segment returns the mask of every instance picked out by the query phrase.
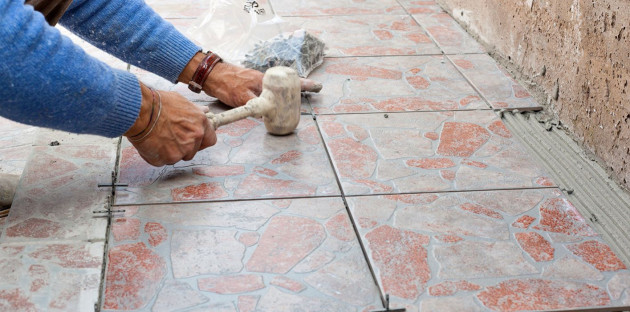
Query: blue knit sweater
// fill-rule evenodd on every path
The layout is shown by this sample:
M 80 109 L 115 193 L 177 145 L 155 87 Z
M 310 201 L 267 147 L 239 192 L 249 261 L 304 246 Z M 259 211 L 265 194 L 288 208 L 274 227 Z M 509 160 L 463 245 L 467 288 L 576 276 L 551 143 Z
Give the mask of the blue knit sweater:
M 138 80 L 130 73 L 112 68 L 87 54 L 55 28 L 48 25 L 42 15 L 24 4 L 24 0 L 0 0 L 0 115 L 18 122 L 79 133 L 88 133 L 111 137 L 119 136 L 131 127 L 139 114 L 141 95 Z M 141 0 L 75 0 L 60 21 L 61 24 L 87 41 L 109 53 L 131 64 L 155 73 L 174 83 L 189 60 L 201 49 L 182 35 L 172 25 L 161 18 Z

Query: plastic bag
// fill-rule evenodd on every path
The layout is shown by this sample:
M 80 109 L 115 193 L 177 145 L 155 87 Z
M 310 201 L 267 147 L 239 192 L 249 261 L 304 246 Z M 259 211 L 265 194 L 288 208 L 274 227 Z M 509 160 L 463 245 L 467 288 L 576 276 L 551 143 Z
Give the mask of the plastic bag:
M 194 22 L 187 32 L 192 38 L 200 43 L 204 48 L 215 52 L 228 61 L 237 63 L 244 61 L 244 55 L 254 47 L 256 43 L 263 41 L 285 32 L 292 32 L 299 29 L 282 20 L 274 14 L 268 0 L 210 0 L 209 10 Z
M 215 52 L 227 61 L 244 65 L 264 72 L 267 68 L 281 65 L 294 68 L 301 77 L 305 77 L 323 61 L 323 54 L 324 44 L 318 39 L 275 15 L 268 0 L 210 0 L 210 9 L 200 17 L 188 31 L 189 35 L 206 49 Z

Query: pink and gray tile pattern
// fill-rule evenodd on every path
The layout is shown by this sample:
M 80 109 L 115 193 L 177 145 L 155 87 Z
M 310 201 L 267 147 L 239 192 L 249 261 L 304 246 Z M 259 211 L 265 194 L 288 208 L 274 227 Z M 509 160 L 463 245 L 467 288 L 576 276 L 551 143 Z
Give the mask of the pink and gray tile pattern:
M 0 118 L 0 173 L 15 175 L 21 175 L 31 151 L 33 142 L 37 128 L 12 121 L 4 118 Z
M 287 17 L 286 20 L 305 29 L 325 42 L 327 47 L 325 53 L 326 57 L 362 56 L 424 55 L 429 54 L 440 54 L 440 50 L 421 27 L 408 15 L 353 15 L 349 16 L 339 16 Z M 335 22 L 331 24 L 331 18 L 334 18 Z
M 313 16 L 336 15 L 365 15 L 388 14 L 397 14 L 395 15 L 406 14 L 402 6 L 395 0 L 343 0 L 337 1 L 315 0 L 299 0 L 295 1 L 289 0 L 272 0 L 272 4 L 276 14 L 283 16 Z
M 438 44 L 442 51 L 446 54 L 484 53 L 485 51 L 482 46 L 465 31 L 461 27 L 451 16 L 446 13 L 438 13 L 434 14 L 425 14 L 413 15 L 414 18 Z
M 87 244 L 80 242 L 72 243 L 37 244 L 0 244 L 0 274 L 2 278 L 0 284 L 0 310 L 7 311 L 91 311 L 98 300 L 104 248 L 103 242 Z
M 556 189 L 523 190 L 404 195 L 399 194 L 348 198 L 348 203 L 359 226 L 359 231 L 366 244 L 369 257 L 385 292 L 399 305 L 419 306 L 422 311 L 504 311 L 543 310 L 605 306 L 619 306 L 628 302 L 627 294 L 621 295 L 630 285 L 630 274 L 626 267 L 594 231 L 588 225 L 572 204 Z
M 99 297 L 107 219 L 96 217 L 92 210 L 103 210 L 112 190 L 99 188 L 97 184 L 110 182 L 115 163 L 118 140 L 72 135 L 37 128 L 35 140 L 30 145 L 32 152 L 23 173 L 9 216 L 2 219 L 0 243 L 0 311 L 86 311 L 94 309 Z M 49 146 L 50 140 L 56 141 L 59 145 Z
M 540 168 L 524 151 L 505 126 L 492 111 L 457 111 L 451 112 L 329 115 L 318 116 L 318 123 L 346 195 L 493 189 L 543 187 L 554 185 Z
M 490 103 L 494 109 L 499 109 L 539 110 L 543 108 L 536 102 L 528 91 L 505 72 L 497 65 L 496 61 L 486 54 L 478 55 L 466 55 L 448 56 L 458 69 L 462 72 Z
M 313 72 L 309 78 L 322 82 L 325 87 L 321 94 L 311 94 L 309 100 L 314 112 L 318 114 L 364 112 L 425 111 L 471 109 L 490 109 L 487 105 L 455 68 L 442 56 L 398 56 L 390 57 L 330 58 L 320 67 Z
M 118 190 L 116 202 L 120 204 L 157 203 L 193 201 L 315 196 L 340 195 L 333 171 L 328 159 L 316 125 L 310 116 L 303 116 L 295 133 L 287 136 L 275 136 L 267 133 L 263 123 L 258 119 L 245 119 L 218 129 L 218 143 L 213 147 L 199 152 L 193 160 L 180 162 L 172 166 L 156 168 L 145 163 L 130 144 L 124 144 L 122 148 L 119 182 L 130 186 Z
M 416 0 L 399 0 L 399 1 L 409 14 L 415 15 L 418 14 L 423 14 L 444 13 L 443 9 L 434 1 Z
M 105 284 L 104 310 L 134 310 L 169 311 L 194 308 L 203 311 L 356 311 L 379 303 L 378 288 L 372 279 L 340 197 L 331 198 L 158 205 L 128 207 L 125 216 L 113 220 L 112 233 Z
M 34 147 L 30 158 L 21 179 L 21 184 L 16 193 L 10 214 L 6 221 L 0 243 L 33 242 L 64 240 L 87 240 L 103 238 L 107 223 L 106 219 L 94 218 L 93 210 L 100 210 L 104 208 L 111 190 L 97 187 L 99 183 L 110 183 L 116 156 L 116 141 L 102 138 L 101 145 L 89 145 L 75 146 L 67 145 Z
M 366 311 L 381 310 L 382 291 L 391 295 L 392 307 L 404 307 L 409 311 L 504 311 L 630 306 L 630 272 L 518 143 L 492 109 L 537 109 L 529 93 L 508 77 L 484 51 L 435 1 L 393 0 L 288 1 L 272 0 L 275 11 L 323 39 L 328 46 L 327 59 L 310 77 L 324 82 L 324 92 L 303 97 L 302 121 L 294 134 L 282 137 L 268 135 L 259 119 L 246 119 L 219 129 L 217 145 L 198 153 L 193 160 L 157 169 L 146 164 L 126 140 L 118 141 L 38 129 L 0 120 L 0 172 L 25 172 L 9 217 L 0 220 L 0 311 L 92 311 L 100 296 L 100 308 L 107 311 Z M 184 33 L 208 7 L 209 1 L 147 0 L 150 5 Z M 116 188 L 116 208 L 125 210 L 112 218 L 105 278 L 101 279 L 107 220 L 91 212 L 104 209 L 112 190 L 96 185 L 110 182 L 119 143 L 118 182 L 129 186 Z M 154 88 L 176 91 L 199 104 L 215 101 L 132 66 L 129 70 Z M 127 70 L 128 65 L 76 38 L 72 38 L 89 53 L 116 68 Z M 366 259 L 362 253 L 358 237 L 366 247 Z M 342 194 L 346 196 L 351 214 L 347 212 Z M 376 270 L 374 281 L 368 263 Z M 226 109 L 212 104 L 212 110 Z

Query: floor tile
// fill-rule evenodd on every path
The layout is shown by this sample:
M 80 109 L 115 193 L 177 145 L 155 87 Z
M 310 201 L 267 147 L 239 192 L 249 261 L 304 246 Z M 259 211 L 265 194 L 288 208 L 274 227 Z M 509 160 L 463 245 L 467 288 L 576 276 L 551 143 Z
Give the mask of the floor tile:
M 33 151 L 22 176 L 22 179 L 15 196 L 10 215 L 6 221 L 5 228 L 1 241 L 6 242 L 73 240 L 104 239 L 107 219 L 94 217 L 93 210 L 102 210 L 107 200 L 110 190 L 97 188 L 99 183 L 110 183 L 116 155 L 116 144 L 112 144 L 75 146 L 47 146 L 33 147 Z
M 92 311 L 98 299 L 104 244 L 100 243 L 49 244 L 51 245 L 33 244 L 24 245 L 16 244 L 0 244 L 0 275 L 2 279 L 0 286 L 0 308 L 4 311 Z
M 447 54 L 476 53 L 481 53 L 485 52 L 482 46 L 465 31 L 461 27 L 451 16 L 446 13 L 438 13 L 436 14 L 419 14 L 413 15 L 414 19 L 431 35 L 441 49 Z
M 356 15 L 352 16 L 336 16 L 333 24 L 330 17 L 321 16 L 317 17 L 286 17 L 285 20 L 305 29 L 325 42 L 327 47 L 324 54 L 328 57 L 359 56 L 405 55 L 440 54 L 439 49 L 416 22 L 409 15 Z
M 11 120 L 0 117 L 0 149 L 27 145 L 31 145 L 33 141 L 35 132 L 37 131 L 37 127 L 35 127 L 15 122 Z
M 440 6 L 434 1 L 414 0 L 399 0 L 399 1 L 409 14 L 425 14 L 442 13 L 444 12 Z
M 537 103 L 526 89 L 513 79 L 508 74 L 498 67 L 497 62 L 485 53 L 480 55 L 468 55 L 448 56 L 457 67 L 472 83 L 490 103 L 494 109 L 511 109 L 532 110 L 539 110 L 543 108 Z
M 303 116 L 294 134 L 286 136 L 274 136 L 267 133 L 263 123 L 257 119 L 245 119 L 218 129 L 218 144 L 200 152 L 190 161 L 183 161 L 171 166 L 156 168 L 146 164 L 126 141 L 122 147 L 119 182 L 130 185 L 126 188 L 118 188 L 116 202 L 122 204 L 179 202 L 183 201 L 243 199 L 335 195 L 340 194 L 332 169 L 327 157 L 316 126 L 310 116 Z
M 318 116 L 317 120 L 346 195 L 411 192 L 494 189 L 553 186 L 542 170 L 525 152 L 497 116 L 491 111 L 458 111 L 446 112 L 328 115 Z
M 26 165 L 27 160 L 30 155 L 32 150 L 32 144 L 25 145 L 17 146 L 5 148 L 0 148 L 0 173 L 15 175 L 21 175 Z
M 466 109 L 490 109 L 459 72 L 442 56 L 398 56 L 394 57 L 326 58 L 324 63 L 308 77 L 323 83 L 322 93 L 309 95 L 309 101 L 315 113 L 325 114 L 330 113 L 362 112 L 424 111 Z
M 272 5 L 277 15 L 284 16 L 311 16 L 334 15 L 350 15 L 373 14 L 404 14 L 406 13 L 399 3 L 395 0 L 365 0 L 361 1 L 351 0 L 332 1 L 320 0 L 300 0 L 296 1 L 286 0 L 272 0 Z
M 210 7 L 211 1 L 205 0 L 184 0 L 186 1 L 178 0 L 147 0 L 146 3 L 155 10 L 158 14 L 164 18 L 195 18 L 203 16 L 208 13 L 207 11 Z
M 11 120 L 0 117 L 0 173 L 8 174 L 21 175 L 31 151 L 35 134 L 39 129 L 35 127 L 15 122 Z
M 543 310 L 600 306 L 619 306 L 620 291 L 630 285 L 630 273 L 602 239 L 588 225 L 572 204 L 556 189 L 520 190 L 413 194 L 348 197 L 348 204 L 357 222 L 370 259 L 385 292 L 390 294 L 392 302 L 400 304 L 420 304 L 422 311 L 460 310 L 465 306 L 467 311 L 489 311 Z M 531 220 L 526 226 L 522 225 L 522 220 Z M 610 296 L 607 289 L 613 289 Z
M 100 136 L 83 134 L 76 134 L 58 130 L 42 128 L 38 128 L 35 134 L 35 138 L 32 145 L 39 146 L 84 146 L 93 145 L 114 146 L 118 144 L 119 138 L 108 138 Z
M 193 311 L 237 311 L 287 311 L 361 311 L 363 307 L 377 305 L 379 301 L 378 289 L 372 278 L 347 215 L 343 202 L 340 197 L 284 200 L 274 200 L 132 206 L 126 207 L 125 215 L 114 219 L 105 284 L 104 310 L 133 310 L 170 311 L 197 308 Z

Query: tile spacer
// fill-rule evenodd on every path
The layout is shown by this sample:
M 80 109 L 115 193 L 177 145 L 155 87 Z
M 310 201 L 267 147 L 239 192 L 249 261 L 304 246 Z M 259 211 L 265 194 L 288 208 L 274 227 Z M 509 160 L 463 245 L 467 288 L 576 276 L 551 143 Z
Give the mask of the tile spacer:
M 389 294 L 386 294 L 386 309 L 384 310 L 375 310 L 370 312 L 406 312 L 406 308 L 404 308 L 390 309 L 389 304 L 390 306 Z
M 128 184 L 116 183 L 100 183 L 97 185 L 99 188 L 110 187 L 128 187 Z

